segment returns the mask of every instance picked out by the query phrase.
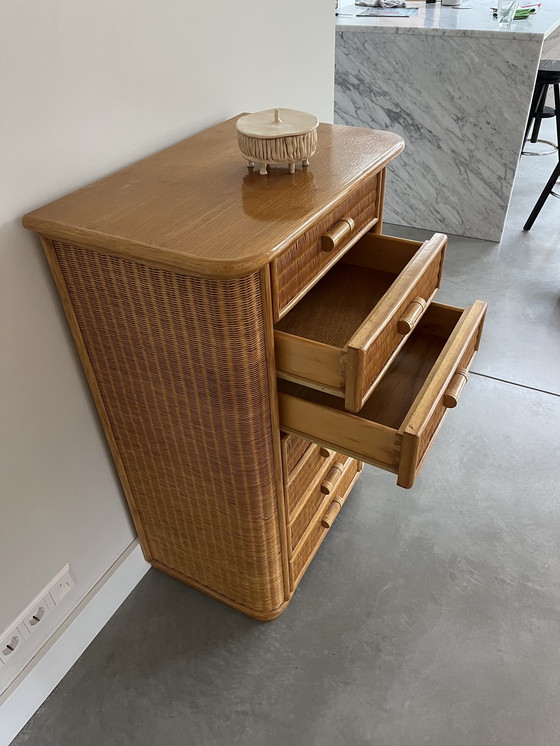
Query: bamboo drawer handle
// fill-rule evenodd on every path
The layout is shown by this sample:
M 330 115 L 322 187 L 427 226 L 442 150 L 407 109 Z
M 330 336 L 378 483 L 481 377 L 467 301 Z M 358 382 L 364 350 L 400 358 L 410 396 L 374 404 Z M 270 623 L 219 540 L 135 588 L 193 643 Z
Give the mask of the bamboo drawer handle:
M 443 405 L 447 408 L 452 408 L 456 407 L 461 393 L 468 380 L 468 371 L 463 368 L 458 368 L 451 380 L 449 385 L 444 394 L 443 399 Z
M 335 462 L 333 465 L 326 478 L 322 483 L 320 488 L 321 494 L 329 495 L 335 489 L 336 485 L 340 479 L 345 465 L 339 462 Z
M 409 334 L 413 329 L 427 306 L 427 301 L 421 297 L 417 296 L 412 300 L 404 314 L 397 322 L 397 331 L 403 335 Z
M 340 220 L 328 231 L 321 236 L 321 247 L 323 251 L 328 252 L 338 248 L 344 240 L 355 229 L 355 223 L 353 219 L 349 217 Z
M 319 452 L 321 457 L 326 458 L 330 457 L 330 456 L 334 455 L 334 451 L 332 451 L 325 447 L 320 447 L 320 451 Z
M 335 498 L 327 510 L 321 521 L 321 525 L 323 528 L 330 529 L 340 510 L 342 506 L 342 503 L 339 498 Z

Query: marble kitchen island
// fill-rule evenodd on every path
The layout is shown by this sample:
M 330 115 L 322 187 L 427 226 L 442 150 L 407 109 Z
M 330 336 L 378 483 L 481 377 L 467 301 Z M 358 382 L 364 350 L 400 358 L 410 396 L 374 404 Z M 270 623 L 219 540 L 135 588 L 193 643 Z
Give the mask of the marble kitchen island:
M 387 175 L 385 218 L 388 222 L 495 241 L 500 240 L 514 181 L 540 56 L 560 56 L 557 43 L 560 29 L 560 1 L 544 0 L 538 12 L 528 20 L 514 21 L 509 30 L 499 30 L 491 12 L 492 0 L 472 0 L 460 8 L 408 1 L 407 7 L 419 7 L 418 15 L 408 18 L 356 18 L 364 9 L 350 4 L 338 9 L 336 41 L 335 122 L 394 131 L 405 137 L 406 149 Z M 533 205 L 527 204 L 527 215 L 519 215 L 520 229 Z

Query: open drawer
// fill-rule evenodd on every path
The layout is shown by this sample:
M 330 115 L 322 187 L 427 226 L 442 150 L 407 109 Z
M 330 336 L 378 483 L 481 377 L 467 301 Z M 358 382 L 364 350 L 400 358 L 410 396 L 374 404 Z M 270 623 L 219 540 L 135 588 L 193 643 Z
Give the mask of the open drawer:
M 397 483 L 403 487 L 411 487 L 448 409 L 454 407 L 468 376 L 468 367 L 478 347 L 486 309 L 486 303 L 477 300 L 473 306 L 465 310 L 435 303 L 431 305 L 363 408 L 356 415 L 345 412 L 342 400 L 319 391 L 283 380 L 278 381 L 281 428 L 398 474 Z
M 368 233 L 335 265 L 275 327 L 276 368 L 278 376 L 287 380 L 304 384 L 344 399 L 345 409 L 355 412 L 360 410 L 430 303 L 440 284 L 446 241 L 444 234 L 436 234 L 424 243 Z

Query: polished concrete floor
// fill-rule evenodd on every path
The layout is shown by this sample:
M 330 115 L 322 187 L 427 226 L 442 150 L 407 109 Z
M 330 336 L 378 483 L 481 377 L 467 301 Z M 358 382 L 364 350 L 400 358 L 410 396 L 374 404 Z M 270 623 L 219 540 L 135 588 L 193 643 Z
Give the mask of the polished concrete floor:
M 13 743 L 19 746 L 282 746 L 551 746 L 560 742 L 560 202 L 551 197 L 529 235 L 520 229 L 555 162 L 549 158 L 524 158 L 502 244 L 451 238 L 440 301 L 464 305 L 479 297 L 490 302 L 485 338 L 459 407 L 450 414 L 413 490 L 397 489 L 392 475 L 367 467 L 285 613 L 273 623 L 255 622 L 152 569 Z

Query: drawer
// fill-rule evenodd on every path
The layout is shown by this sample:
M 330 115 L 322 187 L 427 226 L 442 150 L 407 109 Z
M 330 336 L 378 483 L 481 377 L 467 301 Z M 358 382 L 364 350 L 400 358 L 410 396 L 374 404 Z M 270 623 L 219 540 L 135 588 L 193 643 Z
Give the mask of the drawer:
M 326 494 L 319 490 L 310 494 L 303 508 L 290 527 L 292 545 L 295 549 L 290 562 L 291 585 L 293 589 L 301 577 L 335 519 L 361 472 L 363 464 L 353 459 L 337 454 L 336 461 L 343 468 L 336 471 L 336 475 L 330 484 L 330 491 Z M 295 535 L 300 537 L 294 542 Z
M 337 493 L 337 489 L 347 467 L 352 459 L 346 455 L 332 453 L 333 458 L 323 473 L 318 475 L 312 486 L 305 495 L 289 524 L 289 539 L 291 550 L 295 550 L 303 535 L 321 507 L 330 506 Z
M 281 438 L 281 446 L 284 481 L 286 482 L 289 475 L 293 470 L 308 448 L 312 447 L 313 444 L 308 440 L 286 433 L 282 433 Z
M 418 323 L 439 287 L 447 238 L 442 234 L 436 234 L 424 243 L 367 233 L 275 327 L 276 372 L 280 377 L 314 387 L 343 399 L 346 410 L 359 412 L 414 327 Z
M 297 508 L 301 500 L 322 471 L 326 469 L 328 465 L 334 456 L 334 452 L 322 446 L 312 444 L 299 461 L 297 465 L 288 476 L 285 482 L 285 489 L 288 507 L 288 515 L 292 516 Z
M 368 180 L 311 227 L 279 256 L 271 265 L 273 313 L 275 322 L 289 311 L 307 291 L 340 257 L 364 233 L 372 228 L 378 221 L 380 189 L 379 185 L 383 175 L 382 171 Z
M 280 421 L 282 429 L 298 433 L 328 447 L 396 473 L 399 486 L 411 487 L 448 409 L 455 406 L 460 392 L 468 377 L 467 370 L 478 347 L 486 309 L 486 303 L 477 300 L 471 308 L 465 310 L 435 303 L 430 306 L 402 349 L 392 363 L 362 410 L 356 414 L 345 412 L 342 400 L 319 391 L 282 380 L 278 380 Z

